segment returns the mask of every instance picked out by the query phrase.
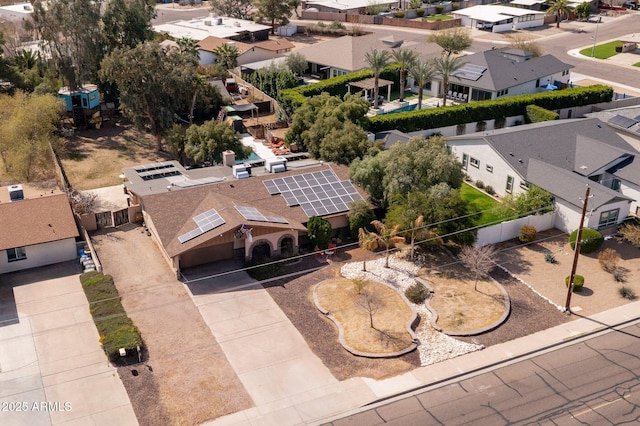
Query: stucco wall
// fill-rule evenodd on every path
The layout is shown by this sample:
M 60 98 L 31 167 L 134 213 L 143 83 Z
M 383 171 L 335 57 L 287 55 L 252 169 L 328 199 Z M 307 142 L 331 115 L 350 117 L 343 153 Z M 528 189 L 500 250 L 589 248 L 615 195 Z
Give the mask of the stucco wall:
M 8 260 L 6 250 L 0 251 L 0 274 L 20 270 L 42 266 L 71 260 L 77 257 L 75 238 L 70 238 L 52 242 L 29 246 L 25 247 L 26 255 L 26 259 L 10 262 Z

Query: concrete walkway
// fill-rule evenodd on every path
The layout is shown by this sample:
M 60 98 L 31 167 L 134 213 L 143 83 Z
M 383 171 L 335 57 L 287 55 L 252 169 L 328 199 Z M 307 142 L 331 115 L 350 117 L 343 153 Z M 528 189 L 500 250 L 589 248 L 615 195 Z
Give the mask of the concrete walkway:
M 134 425 L 138 424 L 127 394 L 115 368 L 110 366 L 99 342 L 99 336 L 89 312 L 89 307 L 78 277 L 78 267 L 74 261 L 1 276 L 0 292 L 0 424 L 5 425 Z

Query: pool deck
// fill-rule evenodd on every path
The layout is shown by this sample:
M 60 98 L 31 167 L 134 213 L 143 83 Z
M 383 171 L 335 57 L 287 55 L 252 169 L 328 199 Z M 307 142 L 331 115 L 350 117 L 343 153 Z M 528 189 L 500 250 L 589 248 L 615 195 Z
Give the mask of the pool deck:
M 380 115 L 385 114 L 391 113 L 400 108 L 405 107 L 408 105 L 417 105 L 418 101 L 417 97 L 411 99 L 405 100 L 402 104 L 396 100 L 389 102 L 386 101 L 379 105 L 378 112 L 372 108 L 369 111 L 368 116 Z M 435 97 L 424 97 L 422 104 L 422 109 L 439 107 L 442 103 L 442 99 Z M 448 99 L 448 103 L 451 104 L 456 103 Z
M 257 142 L 250 134 L 242 134 L 241 139 L 241 143 L 245 146 L 251 147 L 256 155 L 257 155 L 263 159 L 274 158 L 277 156 L 271 151 L 271 149 L 265 146 L 261 142 Z

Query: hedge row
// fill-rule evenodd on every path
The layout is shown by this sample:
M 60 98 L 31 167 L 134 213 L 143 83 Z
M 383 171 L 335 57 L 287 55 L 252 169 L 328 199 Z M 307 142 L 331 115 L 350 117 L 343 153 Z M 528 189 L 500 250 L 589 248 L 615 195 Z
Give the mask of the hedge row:
M 328 93 L 332 96 L 343 96 L 348 92 L 347 83 L 363 80 L 373 76 L 370 70 L 363 70 L 355 72 L 321 81 L 317 83 L 300 86 L 294 88 L 282 90 L 280 97 L 281 107 L 291 114 L 295 111 L 295 109 L 303 104 L 307 98 L 319 95 L 324 92 Z M 398 64 L 394 64 L 387 67 L 381 74 L 380 78 L 393 81 L 395 87 L 399 85 Z
M 548 121 L 559 120 L 559 114 L 536 105 L 527 105 L 526 110 L 526 119 L 528 123 L 534 123 Z
M 598 85 L 566 89 L 541 93 L 507 97 L 495 100 L 480 101 L 440 108 L 432 108 L 370 117 L 368 130 L 374 133 L 396 129 L 405 132 L 411 132 L 455 125 L 462 123 L 469 123 L 498 118 L 525 115 L 527 105 L 535 105 L 550 110 L 580 106 L 612 101 L 613 95 L 613 90 L 610 86 Z
M 142 347 L 143 343 L 139 331 L 125 312 L 120 300 L 119 294 L 111 276 L 94 271 L 81 274 L 80 279 L 84 291 L 90 306 L 90 311 L 100 336 L 100 341 L 105 352 L 112 362 L 120 358 L 119 349 L 124 347 L 128 353 L 135 351 L 138 346 Z

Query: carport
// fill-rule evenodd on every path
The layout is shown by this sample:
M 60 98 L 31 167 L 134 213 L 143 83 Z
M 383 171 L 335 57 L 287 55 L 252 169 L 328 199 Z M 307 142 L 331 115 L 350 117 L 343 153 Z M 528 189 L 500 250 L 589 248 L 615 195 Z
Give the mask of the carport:
M 369 91 L 375 89 L 375 78 L 369 78 L 363 80 L 352 82 L 347 83 L 348 89 L 348 93 L 351 93 L 351 88 L 352 86 L 357 88 L 363 90 L 367 99 L 372 98 L 372 96 L 369 96 Z M 387 101 L 390 102 L 391 89 L 393 81 L 382 79 L 378 79 L 378 85 L 379 89 L 387 86 Z

